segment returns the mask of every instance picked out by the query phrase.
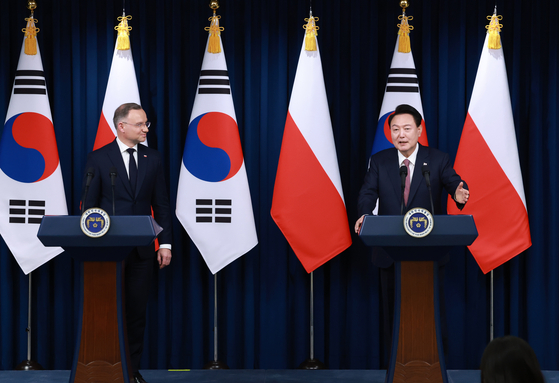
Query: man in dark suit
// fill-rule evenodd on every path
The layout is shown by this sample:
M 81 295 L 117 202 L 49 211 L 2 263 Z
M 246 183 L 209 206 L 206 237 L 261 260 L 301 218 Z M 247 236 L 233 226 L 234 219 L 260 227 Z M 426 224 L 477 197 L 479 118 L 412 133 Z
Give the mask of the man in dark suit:
M 422 208 L 432 211 L 431 200 L 422 170 L 424 164 L 429 168 L 434 210 L 433 214 L 443 214 L 441 204 L 443 188 L 451 195 L 458 207 L 462 209 L 469 198 L 469 189 L 452 167 L 448 155 L 436 149 L 423 146 L 417 142 L 422 133 L 421 114 L 411 106 L 403 104 L 398 106 L 393 114 L 388 118 L 394 148 L 386 149 L 371 156 L 367 173 L 358 197 L 358 208 L 359 218 L 355 225 L 355 232 L 359 233 L 365 215 L 371 215 L 378 201 L 378 215 L 402 215 L 402 204 L 405 212 L 412 208 Z M 373 250 L 373 263 L 380 268 L 382 297 L 383 303 L 385 343 L 390 344 L 392 329 L 394 290 L 394 272 L 393 261 L 382 249 L 377 248 Z M 399 170 L 401 166 L 407 166 L 409 177 L 405 183 L 405 193 L 401 192 L 402 182 Z M 443 268 L 441 267 L 439 273 L 440 286 L 442 287 Z M 441 294 L 441 307 L 444 300 Z M 445 264 L 445 259 L 438 264 Z
M 139 104 L 129 103 L 116 108 L 113 120 L 117 131 L 117 138 L 112 142 L 90 153 L 88 157 L 86 168 L 89 172 L 93 169 L 94 176 L 91 180 L 88 193 L 83 202 L 85 208 L 98 207 L 113 215 L 112 177 L 114 181 L 114 206 L 116 215 L 151 215 L 153 209 L 154 218 L 163 229 L 158 238 L 161 245 L 156 255 L 154 245 L 134 248 L 125 261 L 125 303 L 127 331 L 132 371 L 135 383 L 146 383 L 138 371 L 143 348 L 147 304 L 153 275 L 157 264 L 161 269 L 171 262 L 172 218 L 160 153 L 140 143 L 145 141 L 150 124 L 147 120 L 146 114 Z

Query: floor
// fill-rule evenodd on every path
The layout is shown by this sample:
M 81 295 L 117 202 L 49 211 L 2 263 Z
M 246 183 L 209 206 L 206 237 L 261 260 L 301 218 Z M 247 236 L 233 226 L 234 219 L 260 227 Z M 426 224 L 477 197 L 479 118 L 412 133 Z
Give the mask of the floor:
M 386 371 L 382 370 L 316 370 L 312 371 L 306 370 L 190 370 L 178 371 L 156 370 L 143 370 L 142 373 L 147 382 L 152 383 L 182 382 L 187 383 L 191 382 L 202 383 L 227 382 L 232 383 L 359 383 L 363 382 L 372 383 L 384 383 Z M 0 383 L 26 383 L 69 382 L 70 371 L 50 370 L 42 371 L 0 371 Z M 479 383 L 479 371 L 473 370 L 448 370 L 449 383 Z M 559 372 L 554 372 L 555 382 L 559 383 Z M 547 380 L 548 383 L 554 380 Z
M 142 374 L 148 383 L 180 382 L 187 383 L 211 383 L 218 382 L 241 383 L 360 383 L 384 383 L 386 371 L 382 370 L 316 370 L 312 371 L 306 370 L 182 370 L 178 371 L 170 370 L 143 370 Z M 0 383 L 68 383 L 71 371 L 66 370 L 44 370 L 42 371 L 0 371 Z M 448 383 L 480 383 L 480 374 L 478 370 L 448 370 Z M 559 371 L 543 371 L 547 383 L 559 383 Z

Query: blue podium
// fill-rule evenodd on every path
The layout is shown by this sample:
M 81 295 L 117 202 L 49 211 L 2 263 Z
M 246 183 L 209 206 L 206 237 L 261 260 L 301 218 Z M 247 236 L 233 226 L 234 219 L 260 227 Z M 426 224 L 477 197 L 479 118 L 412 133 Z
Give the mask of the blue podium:
M 161 229 L 151 216 L 114 216 L 110 218 L 110 228 L 104 236 L 97 238 L 91 238 L 84 234 L 80 227 L 81 216 L 44 216 L 37 235 L 44 246 L 60 246 L 80 263 L 80 285 L 79 322 L 74 357 L 70 379 L 70 383 L 95 382 L 119 382 L 128 383 L 132 381 L 126 335 L 124 304 L 124 260 L 134 247 L 151 245 Z
M 401 383 L 405 382 L 422 383 L 433 382 L 448 383 L 440 328 L 439 309 L 438 261 L 448 253 L 450 249 L 456 246 L 466 246 L 472 244 L 478 235 L 473 218 L 469 215 L 460 215 L 452 216 L 446 215 L 434 216 L 434 225 L 432 231 L 426 237 L 418 238 L 408 235 L 404 228 L 404 216 L 365 216 L 359 236 L 366 245 L 382 247 L 395 261 L 395 291 L 393 333 L 390 360 L 385 382 L 390 383 L 394 382 Z

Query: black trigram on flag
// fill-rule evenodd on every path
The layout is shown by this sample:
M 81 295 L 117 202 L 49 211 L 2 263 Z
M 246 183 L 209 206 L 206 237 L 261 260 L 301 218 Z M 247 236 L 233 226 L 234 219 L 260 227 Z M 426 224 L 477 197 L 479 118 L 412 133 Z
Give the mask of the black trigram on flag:
M 37 70 L 17 70 L 13 90 L 15 94 L 42 95 L 47 95 L 46 87 L 46 83 L 43 71 Z
M 202 70 L 200 75 L 198 91 L 198 94 L 230 94 L 231 92 L 230 83 L 227 70 Z
M 26 224 L 24 223 L 33 224 L 40 224 L 45 213 L 45 207 L 46 201 L 32 200 L 27 201 L 25 200 L 9 200 L 9 222 L 12 223 Z
M 419 87 L 418 80 L 415 68 L 391 68 L 389 74 L 387 82 L 386 92 L 406 92 L 419 93 Z
M 196 223 L 231 223 L 232 209 L 232 200 L 228 199 L 196 199 Z

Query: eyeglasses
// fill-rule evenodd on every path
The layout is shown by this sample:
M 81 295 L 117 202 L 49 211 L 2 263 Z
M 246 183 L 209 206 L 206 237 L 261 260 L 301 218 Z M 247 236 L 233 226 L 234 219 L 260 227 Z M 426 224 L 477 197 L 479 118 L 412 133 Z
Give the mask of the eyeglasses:
M 144 123 L 131 124 L 127 122 L 121 121 L 121 123 L 122 123 L 134 126 L 140 129 L 144 126 L 149 129 L 151 125 L 152 124 L 148 121 Z

